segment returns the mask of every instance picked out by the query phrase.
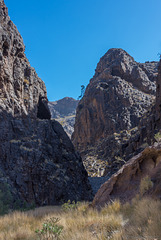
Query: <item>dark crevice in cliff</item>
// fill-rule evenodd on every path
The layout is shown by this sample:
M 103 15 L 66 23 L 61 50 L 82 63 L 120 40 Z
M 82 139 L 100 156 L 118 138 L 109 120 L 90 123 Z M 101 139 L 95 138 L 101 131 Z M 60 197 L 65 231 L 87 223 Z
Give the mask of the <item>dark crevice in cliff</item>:
M 50 111 L 48 107 L 47 100 L 45 97 L 40 96 L 39 98 L 38 107 L 37 118 L 42 119 L 51 119 L 51 115 Z

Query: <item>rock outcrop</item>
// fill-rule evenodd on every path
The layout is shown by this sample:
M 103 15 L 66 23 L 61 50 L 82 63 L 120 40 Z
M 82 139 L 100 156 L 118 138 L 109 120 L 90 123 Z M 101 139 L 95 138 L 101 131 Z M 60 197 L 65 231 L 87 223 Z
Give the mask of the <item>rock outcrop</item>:
M 48 103 L 51 114 L 51 117 L 58 121 L 61 124 L 68 135 L 70 138 L 72 134 L 74 130 L 75 119 L 76 111 L 76 110 L 79 100 L 75 100 L 75 99 L 68 97 L 66 97 L 64 98 L 54 102 L 50 102 Z
M 145 194 L 145 195 L 149 194 L 156 197 L 161 197 L 161 177 L 160 173 L 161 169 L 161 145 L 156 143 L 154 146 L 146 148 L 143 152 L 137 155 L 130 160 L 116 173 L 106 182 L 104 183 L 98 191 L 93 201 L 93 206 L 102 206 L 108 203 L 112 200 L 119 199 L 123 202 L 131 201 L 138 194 Z M 149 177 L 145 181 L 145 188 L 143 192 L 140 192 L 140 188 L 141 180 L 147 178 L 145 177 Z M 149 181 L 151 181 L 151 185 L 149 185 L 149 190 L 147 186 Z
M 48 106 L 47 96 L 45 84 L 37 75 L 34 69 L 30 65 L 24 53 L 25 49 L 22 38 L 17 29 L 8 16 L 8 12 L 3 0 L 0 3 L 0 93 L 0 182 L 7 182 L 14 198 L 30 203 L 33 202 L 37 205 L 56 204 L 69 200 L 79 200 L 91 198 L 91 190 L 88 182 L 87 173 L 84 168 L 80 156 L 76 153 L 70 140 L 59 123 L 54 120 L 50 120 L 51 115 Z
M 47 96 L 46 89 L 44 82 L 38 77 L 34 69 L 30 65 L 25 55 L 25 47 L 23 43 L 23 40 L 16 27 L 10 19 L 8 15 L 8 11 L 4 4 L 4 1 L 0 1 L 0 107 L 1 111 L 5 110 L 13 116 L 16 117 L 29 115 L 33 118 L 37 118 L 37 112 L 38 110 L 37 105 L 40 97 L 42 97 L 47 100 Z
M 37 205 L 44 205 L 59 204 L 65 202 L 70 199 L 73 200 L 81 200 L 90 198 L 90 187 L 87 180 L 87 174 L 83 166 L 82 160 L 79 155 L 75 151 L 73 145 L 60 124 L 54 120 L 47 120 L 19 119 L 11 118 L 6 121 L 0 120 L 0 150 L 1 154 L 0 159 L 0 168 L 7 178 L 13 189 L 17 192 L 17 196 L 24 201 L 32 203 L 33 202 Z
M 145 119 L 142 120 L 137 131 L 137 134 L 139 138 L 138 142 L 141 144 L 146 144 L 144 143 L 148 141 L 150 143 L 154 142 L 154 137 L 156 141 L 153 146 L 145 148 L 145 150 L 134 157 L 130 160 L 116 173 L 106 182 L 103 184 L 97 193 L 93 201 L 93 206 L 102 206 L 110 201 L 110 200 L 119 199 L 123 202 L 129 201 L 137 195 L 135 194 L 140 194 L 140 185 L 142 181 L 146 176 L 151 183 L 150 188 L 147 187 L 149 183 L 147 182 L 144 183 L 145 190 L 149 190 L 144 192 L 145 195 L 149 194 L 149 195 L 154 197 L 161 198 L 161 177 L 160 173 L 161 169 L 161 134 L 160 130 L 161 124 L 161 87 L 161 60 L 158 66 L 158 72 L 157 81 L 156 102 L 154 106 Z M 129 144 L 130 147 L 133 138 L 131 137 Z
M 74 132 L 72 136 L 72 140 L 75 146 L 82 154 L 88 172 L 94 173 L 99 166 L 102 172 L 105 166 L 121 158 L 122 165 L 126 154 L 126 160 L 130 159 L 130 154 L 137 149 L 137 138 L 134 145 L 134 146 L 127 148 L 129 140 L 133 134 L 137 132 L 137 127 L 141 119 L 150 109 L 154 105 L 156 88 L 156 82 L 158 62 L 147 62 L 143 64 L 136 62 L 128 53 L 121 49 L 110 49 L 100 60 L 98 64 L 94 75 L 86 89 L 84 96 L 78 104 Z M 89 155 L 92 160 L 89 165 Z M 129 158 L 127 155 L 128 152 Z

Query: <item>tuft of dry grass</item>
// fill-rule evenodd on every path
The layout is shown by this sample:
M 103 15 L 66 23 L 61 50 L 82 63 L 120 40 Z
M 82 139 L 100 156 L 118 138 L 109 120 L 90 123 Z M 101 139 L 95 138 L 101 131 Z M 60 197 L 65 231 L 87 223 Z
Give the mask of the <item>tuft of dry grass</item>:
M 64 212 L 62 218 L 60 217 L 61 221 L 60 222 L 64 227 L 64 231 L 62 237 L 62 239 L 68 239 L 66 240 L 75 239 L 107 239 L 113 236 L 115 232 L 120 230 L 122 227 L 124 223 L 122 216 L 120 214 L 116 215 L 115 213 L 108 214 L 108 213 L 105 214 L 93 209 L 89 209 L 85 214 L 84 211 L 80 212 L 79 210 L 73 212 L 69 212 L 64 215 Z
M 101 209 L 101 213 L 104 214 L 112 214 L 116 213 L 114 214 L 120 213 L 121 207 L 122 207 L 121 204 L 119 200 L 114 200 L 116 201 L 111 201 L 111 203 L 105 206 L 105 207 Z
M 122 205 L 119 200 L 112 202 L 100 210 L 89 208 L 88 203 L 80 203 L 75 210 L 63 211 L 61 207 L 57 207 L 51 206 L 38 208 L 27 212 L 13 212 L 0 218 L 0 240 L 40 240 L 39 236 L 35 232 L 36 229 L 41 229 L 43 224 L 47 219 L 55 217 L 60 219 L 59 224 L 63 226 L 63 230 L 58 240 L 130 240 L 134 239 L 141 240 L 141 239 L 148 240 L 161 240 L 161 201 L 148 198 L 138 198 L 129 203 Z M 48 240 L 56 239 L 54 238 L 48 238 Z M 40 238 L 44 240 L 47 238 Z
M 144 177 L 141 181 L 140 186 L 140 195 L 142 196 L 153 187 L 153 182 L 152 182 L 150 177 L 148 176 Z

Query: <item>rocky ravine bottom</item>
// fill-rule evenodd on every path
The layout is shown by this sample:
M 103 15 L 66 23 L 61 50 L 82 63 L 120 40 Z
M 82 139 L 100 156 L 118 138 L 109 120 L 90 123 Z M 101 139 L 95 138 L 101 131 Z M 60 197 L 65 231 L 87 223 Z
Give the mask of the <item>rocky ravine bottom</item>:
M 103 183 L 104 184 L 109 178 L 108 174 L 107 176 L 103 177 L 88 177 L 88 179 L 92 188 L 93 194 L 95 195 Z

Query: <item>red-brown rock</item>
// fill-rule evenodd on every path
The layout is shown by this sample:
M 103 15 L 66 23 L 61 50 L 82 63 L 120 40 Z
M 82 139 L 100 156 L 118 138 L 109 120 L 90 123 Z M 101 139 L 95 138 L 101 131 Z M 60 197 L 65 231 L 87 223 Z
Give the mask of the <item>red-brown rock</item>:
M 72 139 L 75 146 L 78 150 L 87 149 L 88 146 L 96 143 L 100 140 L 107 137 L 113 133 L 117 133 L 123 130 L 129 130 L 137 126 L 141 118 L 147 111 L 154 101 L 155 97 L 155 91 L 156 87 L 155 83 L 157 72 L 157 62 L 148 63 L 153 70 L 153 72 L 147 68 L 142 64 L 138 63 L 125 51 L 121 49 L 110 49 L 100 60 L 97 66 L 94 77 L 91 79 L 89 84 L 86 89 L 85 94 L 81 101 L 79 102 L 77 110 L 74 132 Z M 150 74 L 147 74 L 148 70 Z
M 76 120 L 72 140 L 77 150 L 79 150 L 83 158 L 86 168 L 91 176 L 96 175 L 98 170 L 103 173 L 103 172 L 106 167 L 106 173 L 116 172 L 119 167 L 126 161 L 132 157 L 132 154 L 136 154 L 143 150 L 141 146 L 146 137 L 146 126 L 142 125 L 141 134 L 138 131 L 138 127 L 140 120 L 151 108 L 155 101 L 155 97 L 158 62 L 147 62 L 143 64 L 137 62 L 125 51 L 121 49 L 110 49 L 100 60 L 97 66 L 94 77 L 90 81 L 87 87 L 84 95 L 77 107 Z
M 147 148 L 142 152 L 134 157 L 130 160 L 116 173 L 106 182 L 103 184 L 96 194 L 92 204 L 98 207 L 107 204 L 112 200 L 119 199 L 123 202 L 129 201 L 135 197 L 138 192 L 139 194 L 141 178 L 142 179 L 148 175 L 153 183 L 152 189 L 150 189 L 149 194 L 153 196 L 161 197 L 161 174 L 160 176 L 161 168 L 161 144 L 155 144 L 154 146 Z

